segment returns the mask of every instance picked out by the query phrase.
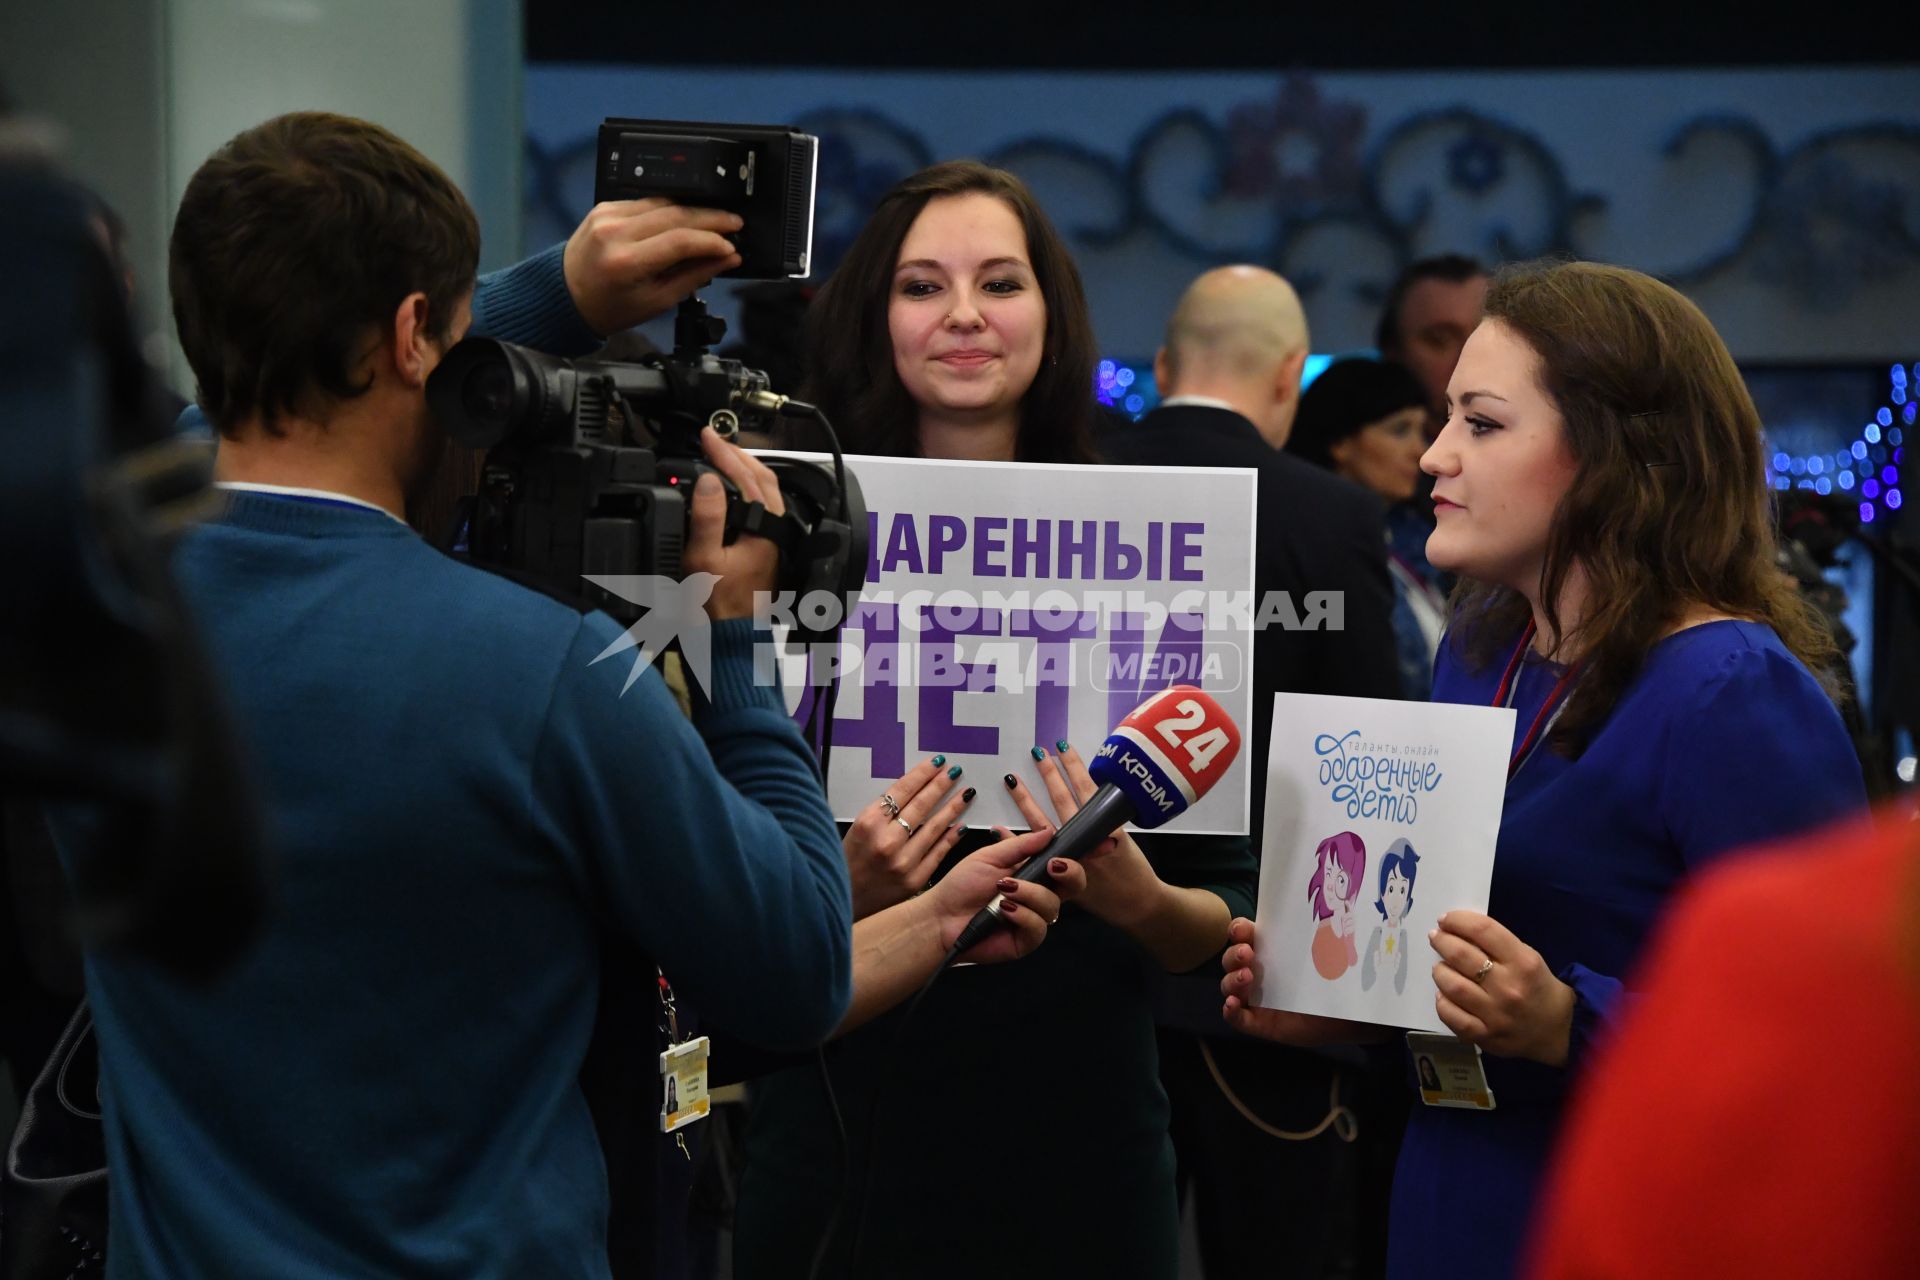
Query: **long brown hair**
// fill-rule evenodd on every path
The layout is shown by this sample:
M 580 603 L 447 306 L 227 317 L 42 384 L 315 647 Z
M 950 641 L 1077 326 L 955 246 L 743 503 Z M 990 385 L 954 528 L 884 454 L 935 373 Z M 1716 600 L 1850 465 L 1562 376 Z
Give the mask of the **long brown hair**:
M 1521 264 L 1498 273 L 1486 299 L 1485 316 L 1523 339 L 1540 360 L 1542 387 L 1559 411 L 1577 471 L 1550 524 L 1541 585 L 1543 612 L 1564 650 L 1579 654 L 1584 669 L 1554 735 L 1555 748 L 1570 755 L 1584 748 L 1665 631 L 1692 606 L 1764 622 L 1822 682 L 1838 654 L 1826 625 L 1780 572 L 1760 417 L 1731 356 L 1704 313 L 1677 290 L 1637 271 L 1582 261 Z M 1531 613 L 1526 597 L 1508 587 L 1464 580 L 1454 594 L 1454 634 L 1468 662 L 1482 668 L 1513 643 Z M 1571 630 L 1563 629 L 1556 603 L 1576 564 L 1586 577 L 1586 614 Z
M 1096 347 L 1080 274 L 1062 238 L 1023 182 L 1009 172 L 966 160 L 937 164 L 904 179 L 883 196 L 873 214 L 807 312 L 808 398 L 826 413 L 847 452 L 897 456 L 918 456 L 918 410 L 896 373 L 888 324 L 889 301 L 900 247 L 916 219 L 932 199 L 975 194 L 994 196 L 1009 205 L 1023 226 L 1032 267 L 1046 306 L 1046 330 L 1040 368 L 1021 402 L 1015 456 L 1020 461 L 1089 462 L 1096 460 L 1092 437 L 1097 413 L 1092 392 Z

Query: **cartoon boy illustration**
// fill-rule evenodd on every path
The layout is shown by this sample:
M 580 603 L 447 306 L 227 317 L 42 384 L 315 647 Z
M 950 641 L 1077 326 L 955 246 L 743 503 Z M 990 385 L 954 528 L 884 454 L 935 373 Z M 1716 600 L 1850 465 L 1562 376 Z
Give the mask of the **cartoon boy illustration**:
M 1395 994 L 1403 994 L 1408 968 L 1408 948 L 1405 918 L 1409 910 L 1420 856 L 1403 837 L 1391 845 L 1379 864 L 1379 893 L 1375 905 L 1384 920 L 1373 929 L 1362 967 L 1362 989 L 1371 990 L 1377 972 L 1393 969 Z
M 1358 927 L 1353 906 L 1364 874 L 1366 855 L 1361 837 L 1349 830 L 1322 840 L 1316 851 L 1316 868 L 1308 887 L 1309 899 L 1317 925 L 1310 949 L 1316 971 L 1327 980 L 1337 979 L 1359 960 L 1354 936 Z

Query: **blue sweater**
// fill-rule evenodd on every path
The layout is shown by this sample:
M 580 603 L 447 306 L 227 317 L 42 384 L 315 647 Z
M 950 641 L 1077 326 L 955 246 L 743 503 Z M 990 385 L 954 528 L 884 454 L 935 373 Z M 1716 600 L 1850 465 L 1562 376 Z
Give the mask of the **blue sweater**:
M 805 1046 L 827 1036 L 850 997 L 850 898 L 839 841 L 807 748 L 775 691 L 754 685 L 748 622 L 714 626 L 713 685 L 689 724 L 654 671 L 621 696 L 631 656 L 592 663 L 621 629 L 439 555 L 399 522 L 371 510 L 235 492 L 222 519 L 185 538 L 175 568 L 223 676 L 264 791 L 276 861 L 278 907 L 259 946 L 218 983 L 198 989 L 107 953 L 89 957 L 89 990 L 98 1024 L 112 1193 L 109 1268 L 113 1276 L 605 1277 L 606 1176 L 577 1077 L 595 1016 L 602 938 L 625 937 L 655 955 L 688 998 L 724 1015 L 729 1030 L 763 1043 Z M 85 856 L 84 830 L 68 829 L 68 856 Z

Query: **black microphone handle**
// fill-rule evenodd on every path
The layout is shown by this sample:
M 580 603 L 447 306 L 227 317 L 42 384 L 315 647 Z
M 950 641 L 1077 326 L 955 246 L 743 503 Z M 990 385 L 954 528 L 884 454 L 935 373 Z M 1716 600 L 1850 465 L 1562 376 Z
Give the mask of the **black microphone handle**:
M 1046 866 L 1054 858 L 1078 859 L 1102 843 L 1114 830 L 1137 817 L 1131 798 L 1113 782 L 1100 785 L 1095 795 L 1058 829 L 1052 839 L 1013 874 L 1012 879 L 1035 883 L 1047 880 Z M 1004 896 L 998 896 L 976 914 L 959 936 L 949 954 L 957 956 L 976 945 L 994 929 L 1004 923 L 999 909 Z

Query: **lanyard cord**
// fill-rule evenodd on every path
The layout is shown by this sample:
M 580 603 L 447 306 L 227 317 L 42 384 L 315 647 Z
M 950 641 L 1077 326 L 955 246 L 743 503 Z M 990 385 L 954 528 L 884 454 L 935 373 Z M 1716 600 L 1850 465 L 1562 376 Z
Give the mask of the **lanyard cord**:
M 1540 738 L 1551 731 L 1565 707 L 1565 696 L 1579 673 L 1579 665 L 1575 664 L 1566 671 L 1555 684 L 1533 720 L 1527 732 L 1510 759 L 1508 778 L 1510 782 L 1531 756 Z M 1512 707 L 1518 691 L 1518 675 L 1523 656 L 1536 632 L 1535 623 L 1530 618 L 1525 630 L 1506 666 L 1492 704 L 1496 707 Z

